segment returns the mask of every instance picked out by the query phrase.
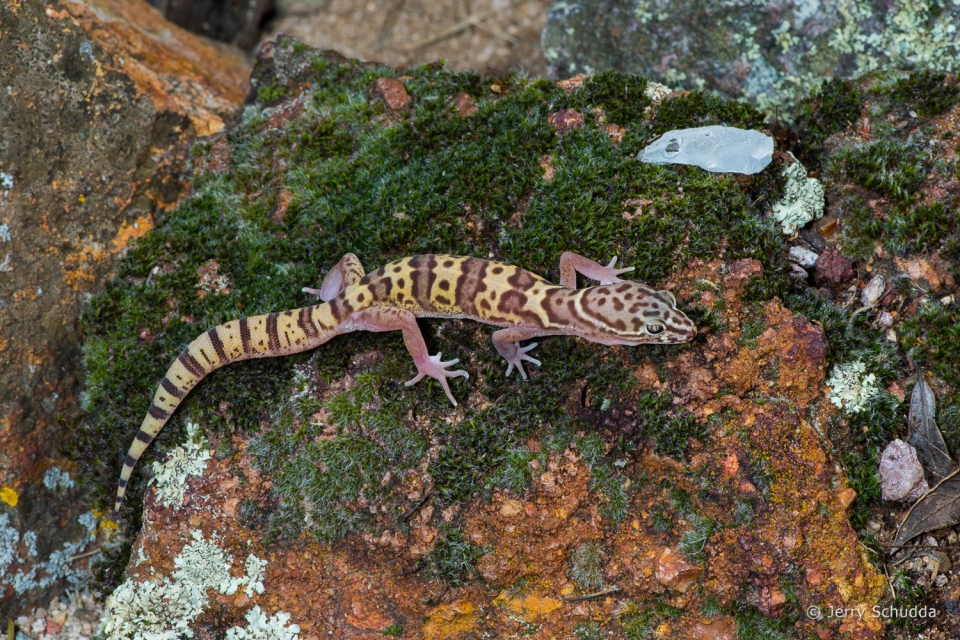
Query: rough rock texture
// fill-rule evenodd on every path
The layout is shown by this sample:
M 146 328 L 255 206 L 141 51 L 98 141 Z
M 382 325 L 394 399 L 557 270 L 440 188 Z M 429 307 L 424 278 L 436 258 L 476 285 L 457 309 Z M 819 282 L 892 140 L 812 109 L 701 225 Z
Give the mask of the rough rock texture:
M 882 498 L 887 501 L 901 501 L 912 503 L 921 497 L 929 488 L 924 476 L 924 470 L 917 457 L 917 453 L 914 447 L 899 439 L 895 439 L 884 448 L 879 465 L 879 473 L 881 482 Z
M 859 0 L 841 3 L 792 2 L 730 3 L 712 1 L 652 2 L 645 0 L 558 0 L 550 7 L 542 41 L 551 76 L 558 78 L 613 69 L 642 75 L 679 89 L 712 89 L 733 97 L 746 97 L 768 112 L 779 105 L 781 118 L 817 82 L 826 77 L 852 77 L 863 72 L 918 65 L 947 72 L 956 72 L 960 65 L 960 51 L 953 31 L 960 26 L 960 6 L 895 1 L 878 5 Z
M 44 582 L 45 572 L 21 584 L 21 594 L 9 584 L 19 570 L 25 575 L 51 552 L 82 539 L 78 518 L 86 511 L 83 488 L 45 479 L 52 468 L 74 472 L 76 465 L 65 460 L 61 451 L 77 418 L 80 366 L 77 318 L 84 297 L 98 290 L 130 243 L 153 227 L 155 216 L 174 205 L 187 186 L 179 176 L 184 164 L 184 141 L 219 130 L 243 97 L 245 66 L 240 58 L 222 55 L 193 36 L 165 23 L 151 8 L 136 2 L 49 3 L 11 1 L 0 4 L 0 61 L 0 236 L 0 485 L 4 491 L 0 510 L 21 538 L 32 530 L 39 538 L 39 556 L 32 559 L 23 545 L 13 549 L 17 558 L 0 581 L 0 612 L 11 613 L 33 601 L 49 602 L 49 592 L 26 586 Z M 46 588 L 62 589 L 65 573 Z M 86 567 L 87 560 L 78 560 L 69 570 Z

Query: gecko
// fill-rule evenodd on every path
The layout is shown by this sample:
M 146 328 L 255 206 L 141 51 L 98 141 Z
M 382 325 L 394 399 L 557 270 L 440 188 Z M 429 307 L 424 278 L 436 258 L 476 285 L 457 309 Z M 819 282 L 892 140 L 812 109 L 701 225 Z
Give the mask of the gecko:
M 693 340 L 697 327 L 677 306 L 673 293 L 617 277 L 634 267 L 615 269 L 616 256 L 606 266 L 568 250 L 559 258 L 560 282 L 558 286 L 529 271 L 497 261 L 448 255 L 416 255 L 391 262 L 368 274 L 355 254 L 347 253 L 326 275 L 319 289 L 304 288 L 303 292 L 320 297 L 322 303 L 282 312 L 246 317 L 219 325 L 195 338 L 176 358 L 163 377 L 123 464 L 114 508 L 118 511 L 135 464 L 186 396 L 206 375 L 227 364 L 247 359 L 283 356 L 313 349 L 339 335 L 361 330 L 376 332 L 400 330 L 418 374 L 404 384 L 411 386 L 427 376 L 438 380 L 451 404 L 458 406 L 447 379 L 469 374 L 465 371 L 448 369 L 460 360 L 441 361 L 441 353 L 430 355 L 416 320 L 420 317 L 466 318 L 503 328 L 491 334 L 494 347 L 507 362 L 507 376 L 515 369 L 524 380 L 527 376 L 522 363 L 542 364 L 529 353 L 538 343 L 520 346 L 520 341 L 547 336 L 570 335 L 607 345 L 676 344 Z M 577 272 L 600 285 L 577 289 Z

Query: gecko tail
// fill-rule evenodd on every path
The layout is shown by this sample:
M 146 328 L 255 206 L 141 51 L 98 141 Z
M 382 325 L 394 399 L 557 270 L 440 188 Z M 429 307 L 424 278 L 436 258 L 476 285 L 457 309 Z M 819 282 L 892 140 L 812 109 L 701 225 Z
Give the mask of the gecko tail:
M 324 343 L 339 333 L 340 324 L 333 315 L 330 304 L 325 303 L 285 312 L 254 316 L 222 324 L 202 334 L 190 343 L 167 370 L 156 391 L 151 405 L 127 453 L 120 476 L 114 509 L 119 512 L 130 477 L 136 463 L 187 395 L 206 375 L 230 363 L 248 359 L 281 356 L 310 350 Z

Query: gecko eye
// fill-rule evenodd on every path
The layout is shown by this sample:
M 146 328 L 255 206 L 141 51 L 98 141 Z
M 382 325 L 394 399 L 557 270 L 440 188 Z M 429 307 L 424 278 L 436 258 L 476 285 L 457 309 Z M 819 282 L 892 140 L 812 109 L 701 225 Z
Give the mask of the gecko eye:
M 656 323 L 646 324 L 646 331 L 652 335 L 656 335 L 661 334 L 665 330 L 665 326 L 662 324 Z

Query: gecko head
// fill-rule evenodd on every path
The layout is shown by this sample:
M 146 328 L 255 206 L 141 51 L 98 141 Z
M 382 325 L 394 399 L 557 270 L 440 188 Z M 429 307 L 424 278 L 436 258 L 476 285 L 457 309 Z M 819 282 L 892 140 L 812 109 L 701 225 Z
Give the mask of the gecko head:
M 614 284 L 591 287 L 583 290 L 582 307 L 583 314 L 603 335 L 597 342 L 613 345 L 668 344 L 684 343 L 692 340 L 696 332 L 696 326 L 688 317 L 676 308 L 676 300 L 671 292 L 664 290 L 658 291 L 639 283 L 624 281 Z

